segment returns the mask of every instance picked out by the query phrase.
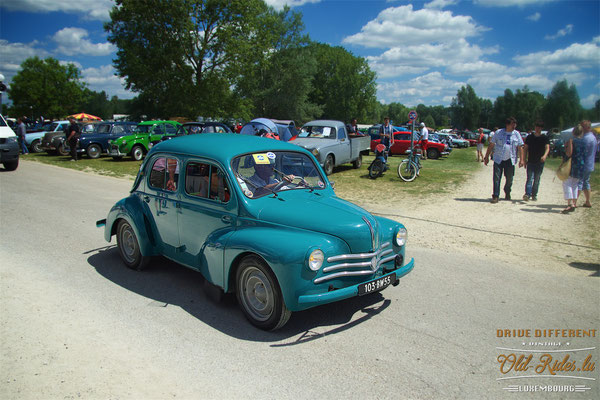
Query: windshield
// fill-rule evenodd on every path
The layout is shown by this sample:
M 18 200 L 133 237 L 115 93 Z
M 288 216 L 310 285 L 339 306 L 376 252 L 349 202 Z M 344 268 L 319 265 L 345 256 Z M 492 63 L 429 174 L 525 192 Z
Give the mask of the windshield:
M 317 190 L 325 188 L 325 182 L 313 160 L 307 155 L 295 152 L 273 151 L 248 154 L 235 158 L 232 162 L 232 167 L 238 183 L 246 197 L 251 198 L 261 197 L 270 194 L 275 194 L 281 191 L 301 189 Z
M 297 137 L 304 138 L 309 137 L 313 138 L 334 139 L 336 138 L 336 128 L 327 126 L 303 126 L 299 133 Z

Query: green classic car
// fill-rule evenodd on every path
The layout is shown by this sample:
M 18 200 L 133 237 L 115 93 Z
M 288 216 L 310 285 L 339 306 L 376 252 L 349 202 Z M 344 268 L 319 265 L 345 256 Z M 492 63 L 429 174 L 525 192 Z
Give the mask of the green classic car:
M 144 121 L 139 123 L 132 135 L 124 136 L 114 140 L 109 143 L 109 155 L 116 159 L 120 159 L 129 154 L 133 159 L 137 161 L 141 160 L 151 147 L 150 143 L 158 141 L 165 135 L 174 135 L 181 124 L 179 122 L 166 120 L 168 121 Z
M 213 291 L 235 293 L 246 318 L 260 329 L 271 330 L 283 327 L 293 312 L 356 296 L 367 295 L 398 284 L 400 278 L 413 270 L 414 260 L 405 260 L 407 231 L 402 224 L 382 217 L 372 215 L 363 209 L 336 196 L 322 168 L 311 153 L 293 144 L 254 136 L 203 134 L 185 136 L 153 146 L 142 164 L 129 196 L 117 202 L 110 211 L 107 218 L 96 222 L 109 242 L 115 235 L 120 256 L 126 266 L 139 270 L 145 267 L 152 256 L 164 256 L 201 273 Z

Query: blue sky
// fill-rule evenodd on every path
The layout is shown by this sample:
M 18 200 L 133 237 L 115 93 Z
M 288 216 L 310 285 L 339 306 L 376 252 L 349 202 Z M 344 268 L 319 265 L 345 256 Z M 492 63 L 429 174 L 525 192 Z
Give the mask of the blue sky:
M 382 103 L 399 102 L 411 107 L 419 104 L 448 106 L 460 87 L 470 83 L 479 97 L 495 100 L 507 87 L 515 91 L 526 86 L 547 96 L 556 81 L 566 79 L 577 86 L 582 105 L 589 109 L 600 97 L 600 0 L 443 0 L 421 1 L 379 0 L 265 0 L 279 10 L 285 3 L 302 13 L 306 29 L 312 40 L 343 47 L 355 55 L 365 57 L 377 75 L 378 98 Z M 17 72 L 22 61 L 31 56 L 54 57 L 64 62 L 74 62 L 79 68 L 90 89 L 129 99 L 135 95 L 126 91 L 111 64 L 117 50 L 107 41 L 102 24 L 114 2 L 110 0 L 0 0 L 0 71 L 8 84 Z

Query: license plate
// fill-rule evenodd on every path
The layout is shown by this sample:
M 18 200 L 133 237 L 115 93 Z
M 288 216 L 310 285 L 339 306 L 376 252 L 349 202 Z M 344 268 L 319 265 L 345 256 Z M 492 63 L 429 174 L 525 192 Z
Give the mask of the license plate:
M 379 278 L 375 280 L 358 285 L 358 295 L 362 296 L 368 294 L 382 290 L 392 284 L 396 281 L 396 274 L 391 274 L 384 277 Z

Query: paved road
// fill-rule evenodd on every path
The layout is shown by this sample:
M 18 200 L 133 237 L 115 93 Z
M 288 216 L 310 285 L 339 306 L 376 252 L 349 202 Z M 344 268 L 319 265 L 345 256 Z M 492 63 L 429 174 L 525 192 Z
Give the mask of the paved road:
M 507 352 L 496 347 L 532 349 L 573 349 L 597 347 L 588 351 L 597 365 L 598 330 L 595 338 L 497 338 L 497 329 L 549 329 L 598 329 L 600 325 L 598 273 L 587 275 L 536 270 L 535 265 L 515 265 L 412 247 L 409 254 L 416 259 L 416 267 L 399 285 L 379 293 L 294 314 L 283 330 L 271 334 L 253 328 L 246 321 L 233 298 L 216 305 L 204 294 L 200 275 L 163 259 L 154 260 L 149 270 L 139 274 L 123 267 L 113 243 L 106 243 L 94 221 L 105 217 L 113 203 L 127 194 L 132 182 L 94 175 L 23 161 L 16 172 L 0 171 L 0 397 L 13 399 L 66 398 L 156 399 L 177 398 L 368 399 L 439 398 L 474 399 L 487 398 L 599 398 L 598 380 L 566 378 L 529 378 L 497 380 L 502 377 L 533 375 L 525 372 L 501 374 L 497 357 Z M 506 393 L 508 385 L 582 385 L 592 388 L 585 393 Z M 562 375 L 598 378 L 598 369 L 592 372 L 569 372 Z M 582 367 L 582 352 L 561 353 L 561 361 L 567 353 Z M 539 341 L 561 342 L 561 346 L 530 346 Z

